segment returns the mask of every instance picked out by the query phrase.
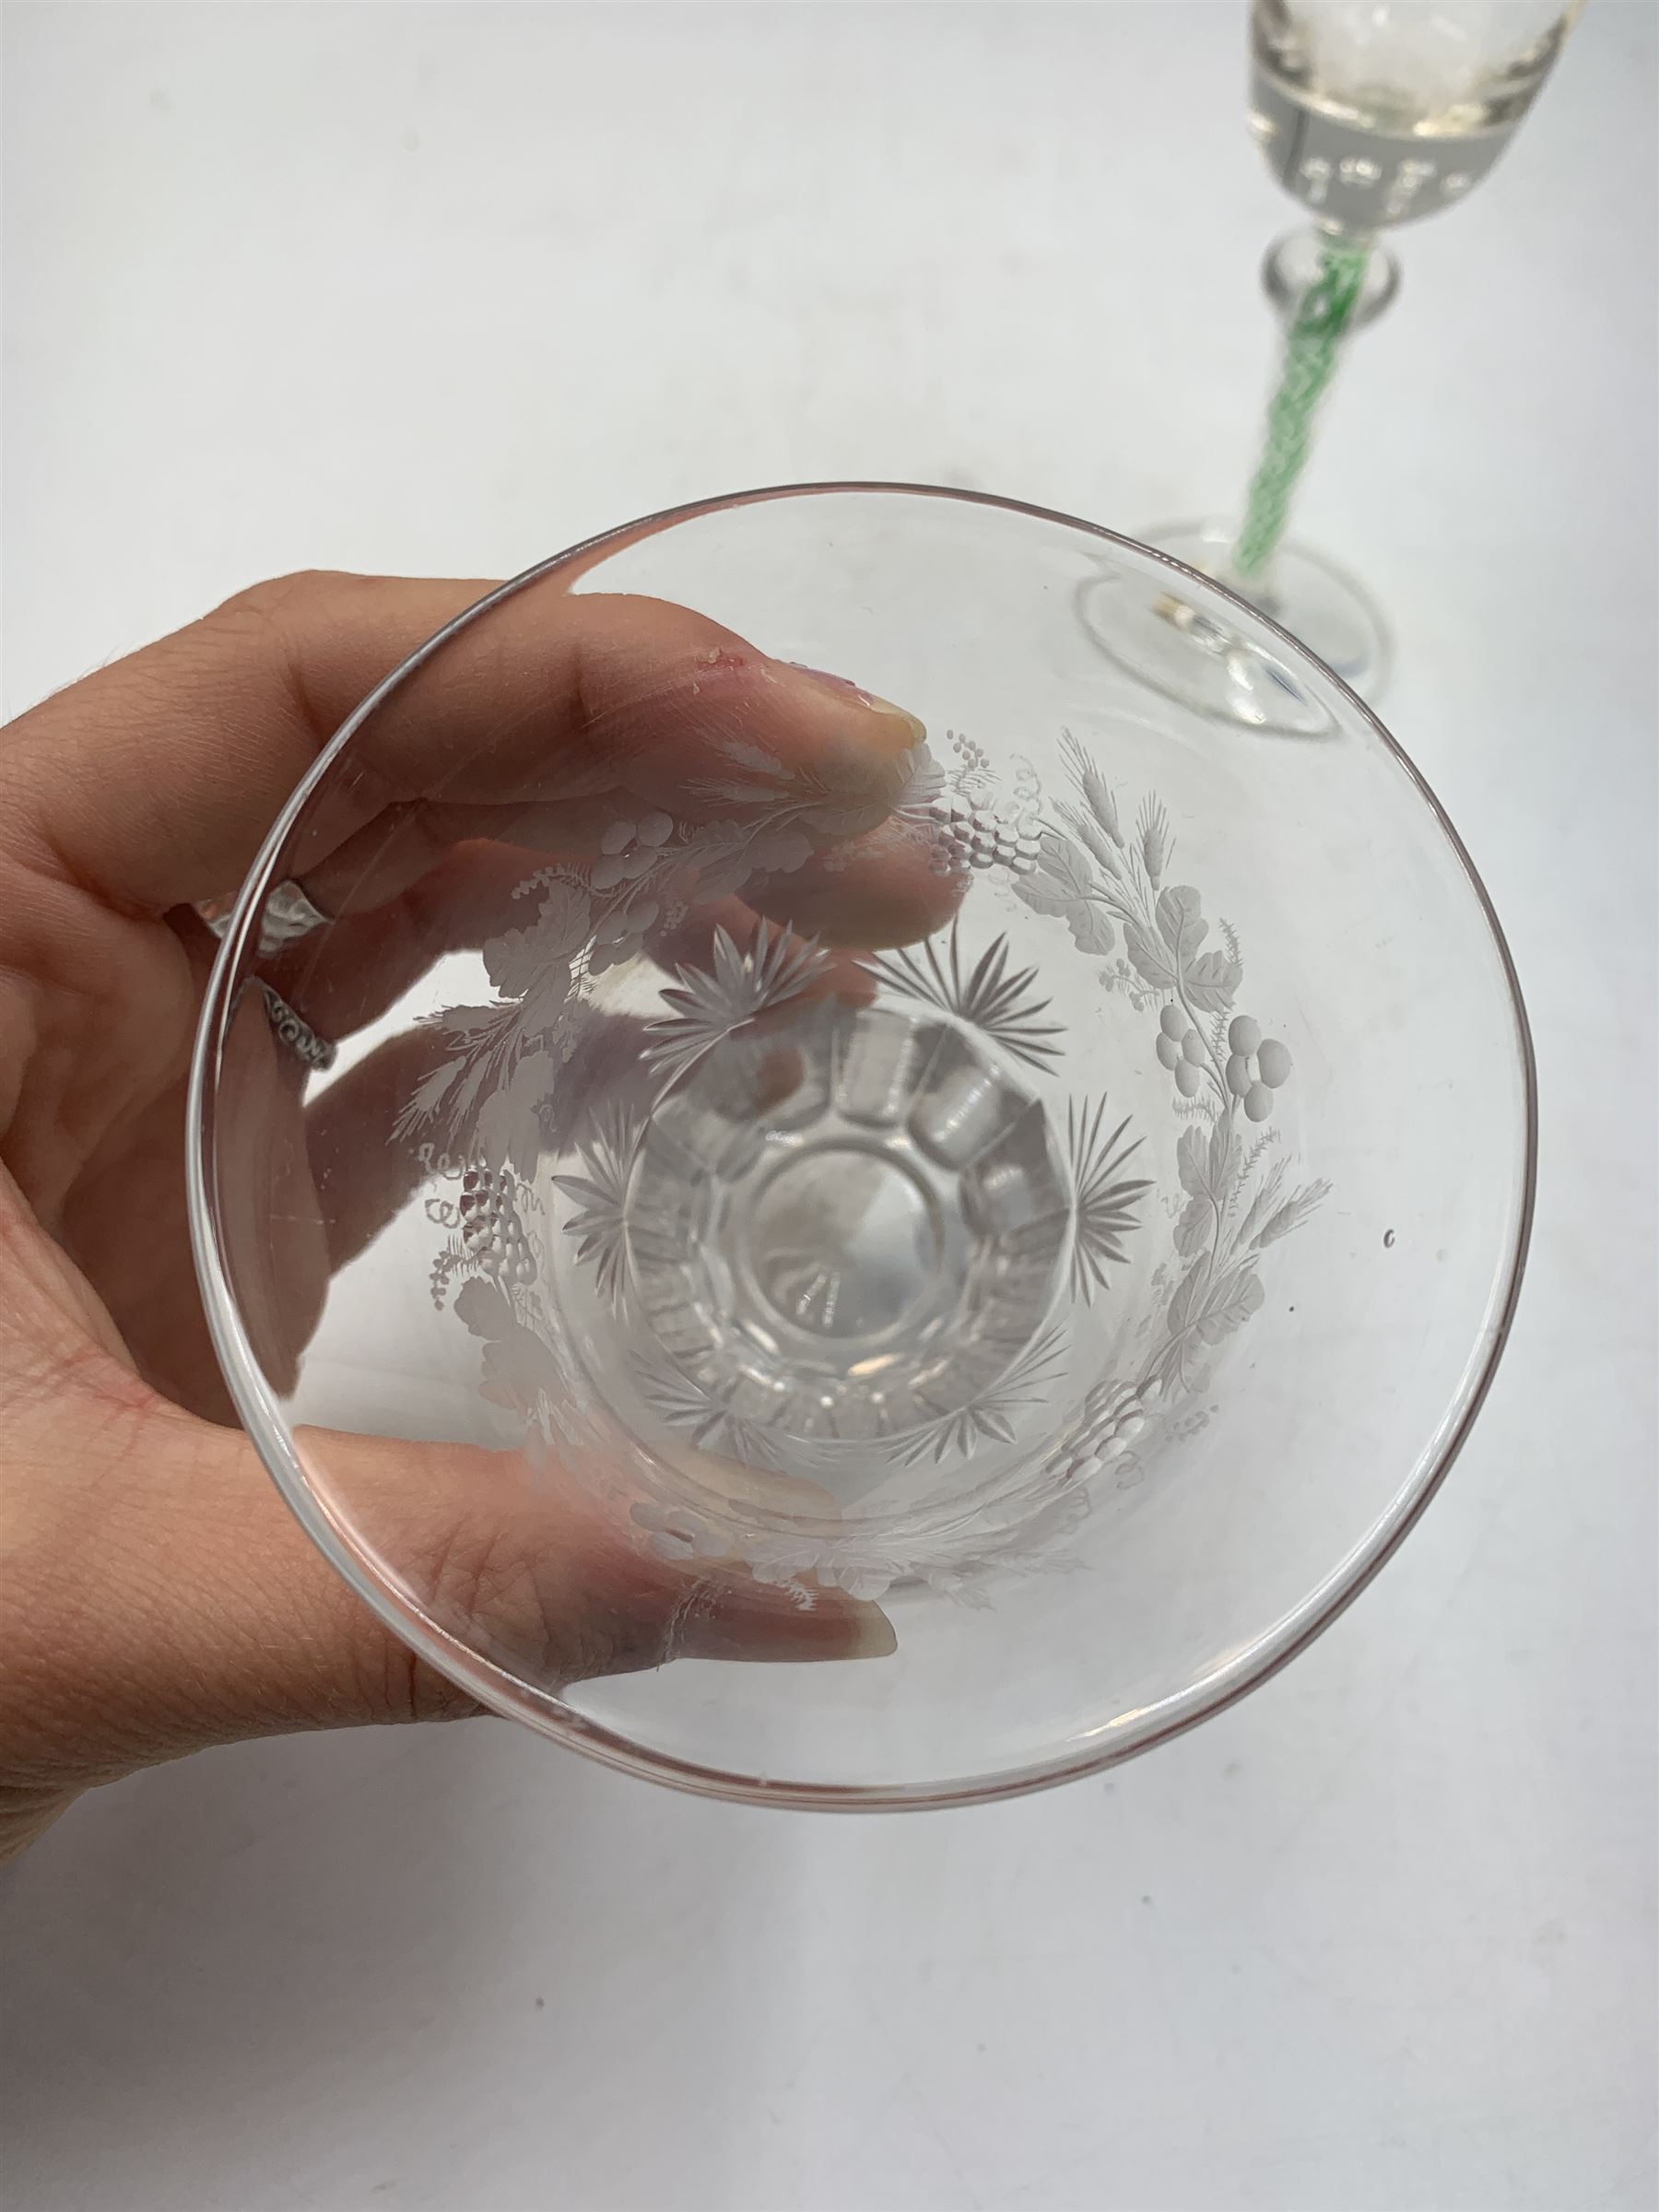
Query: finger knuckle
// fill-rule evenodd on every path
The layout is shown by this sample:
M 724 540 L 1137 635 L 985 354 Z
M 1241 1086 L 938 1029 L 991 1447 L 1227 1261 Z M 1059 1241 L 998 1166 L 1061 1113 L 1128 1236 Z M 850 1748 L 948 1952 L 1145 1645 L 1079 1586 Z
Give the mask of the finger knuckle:
M 363 580 L 345 573 L 320 569 L 304 569 L 257 582 L 227 598 L 207 617 L 207 620 L 247 618 L 270 621 L 302 606 L 344 593 Z
M 577 1598 L 538 1570 L 520 1533 L 470 1519 L 454 1525 L 433 1549 L 420 1580 L 425 1607 L 440 1626 L 483 1653 L 499 1666 L 544 1688 L 617 1669 L 621 1638 L 601 1608 Z

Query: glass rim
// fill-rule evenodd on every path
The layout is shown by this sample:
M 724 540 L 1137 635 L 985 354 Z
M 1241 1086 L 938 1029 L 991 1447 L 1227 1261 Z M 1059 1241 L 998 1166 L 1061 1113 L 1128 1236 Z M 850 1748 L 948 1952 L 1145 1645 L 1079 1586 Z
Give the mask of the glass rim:
M 503 582 L 440 628 L 367 693 L 327 740 L 276 818 L 240 888 L 204 994 L 192 1055 L 186 1112 L 186 1198 L 192 1246 L 210 1336 L 232 1401 L 255 1451 L 304 1532 L 385 1629 L 483 1706 L 611 1768 L 703 1797 L 796 1809 L 889 1812 L 998 1802 L 1104 1771 L 1176 1737 L 1236 1703 L 1289 1665 L 1346 1611 L 1393 1557 L 1441 1488 L 1485 1403 L 1513 1325 L 1529 1251 L 1535 1204 L 1538 1128 L 1536 1065 L 1531 1030 L 1512 956 L 1490 897 L 1464 841 L 1422 772 L 1366 702 L 1290 633 L 1224 585 L 1126 535 L 1039 504 L 959 488 L 890 480 L 830 479 L 760 487 L 666 507 L 581 540 Z M 1491 1314 L 1414 1476 L 1368 1534 L 1299 1605 L 1215 1671 L 1176 1694 L 1100 1724 L 1100 1744 L 980 1780 L 906 1784 L 846 1784 L 773 1781 L 643 1748 L 618 1731 L 599 1725 L 483 1658 L 390 1583 L 312 1484 L 241 1323 L 220 1241 L 214 1164 L 218 1065 L 234 1004 L 229 986 L 250 946 L 277 859 L 300 812 L 351 738 L 391 693 L 460 632 L 510 597 L 560 570 L 578 574 L 611 552 L 686 522 L 779 500 L 839 495 L 947 501 L 1055 524 L 1150 562 L 1232 607 L 1333 687 L 1425 805 L 1470 888 L 1496 953 L 1509 1004 L 1521 1082 L 1524 1135 L 1520 1201 Z

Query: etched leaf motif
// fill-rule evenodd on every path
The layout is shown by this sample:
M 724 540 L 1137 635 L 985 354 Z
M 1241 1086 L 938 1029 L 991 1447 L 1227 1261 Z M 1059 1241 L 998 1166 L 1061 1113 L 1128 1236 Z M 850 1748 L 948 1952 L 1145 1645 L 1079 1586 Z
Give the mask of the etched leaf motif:
M 485 1346 L 480 1396 L 527 1419 L 536 1417 L 544 1402 L 558 1399 L 562 1387 L 558 1363 L 553 1352 L 534 1331 L 521 1324 L 504 1341 Z
M 455 1298 L 453 1311 L 471 1335 L 484 1342 L 481 1396 L 529 1420 L 536 1416 L 544 1399 L 556 1395 L 560 1386 L 557 1362 L 551 1349 L 537 1334 L 520 1320 L 509 1298 L 493 1283 L 478 1278 L 465 1284 Z
M 1181 1373 L 1189 1369 L 1194 1347 L 1192 1335 L 1194 1314 L 1203 1298 L 1206 1281 L 1205 1260 L 1199 1259 L 1181 1279 L 1170 1301 L 1166 1323 L 1168 1347 L 1176 1371 Z
M 1251 1262 L 1221 1277 L 1210 1278 L 1201 1262 L 1184 1275 L 1171 1300 L 1168 1313 L 1169 1335 L 1178 1347 L 1190 1346 L 1192 1341 L 1213 1347 L 1243 1324 L 1263 1304 L 1265 1293 Z
M 1183 1275 L 1171 1297 L 1167 1314 L 1168 1328 L 1172 1335 L 1179 1335 L 1188 1328 L 1194 1302 L 1201 1293 L 1204 1281 L 1204 1269 L 1198 1265 Z
M 1191 1197 L 1177 1221 L 1173 1233 L 1173 1241 L 1176 1252 L 1184 1258 L 1191 1258 L 1204 1249 L 1208 1241 L 1214 1219 L 1213 1209 L 1202 1194 Z
M 1226 1117 L 1221 1117 L 1207 1131 L 1197 1125 L 1184 1131 L 1177 1145 L 1177 1172 L 1183 1190 L 1215 1206 L 1224 1204 L 1239 1169 L 1239 1147 Z
M 773 819 L 747 823 L 726 818 L 703 825 L 665 853 L 666 860 L 694 875 L 698 900 L 707 902 L 732 895 L 758 873 L 781 874 L 794 872 L 811 856 L 813 842 L 794 818 L 806 810 L 798 806 L 773 810 Z
M 1066 913 L 1066 919 L 1074 942 L 1079 950 L 1093 957 L 1103 957 L 1111 952 L 1115 939 L 1112 925 L 1104 909 L 1099 904 L 1092 903 L 1080 910 L 1073 909 Z
M 799 780 L 808 799 L 798 810 L 797 821 L 822 838 L 846 838 L 861 834 L 911 806 L 916 783 L 916 765 L 912 755 L 907 754 L 877 768 L 873 776 L 869 759 L 853 755 L 841 761 L 827 759 Z
M 506 1008 L 495 1003 L 483 1006 L 465 1005 L 449 1007 L 431 1018 L 433 1025 L 444 1035 L 464 1048 L 494 1039 L 506 1029 L 516 1026 L 517 1007 Z
M 1094 860 L 1110 874 L 1120 874 L 1118 856 L 1112 841 L 1096 817 L 1088 811 L 1068 806 L 1061 810 L 1064 818 Z
M 487 940 L 482 951 L 491 983 L 503 996 L 523 999 L 550 966 L 564 966 L 568 982 L 568 965 L 586 942 L 590 926 L 589 902 L 585 893 L 571 882 L 556 881 L 550 885 L 533 922 L 524 927 L 511 930 Z
M 813 849 L 811 838 L 799 830 L 781 829 L 761 833 L 752 841 L 748 855 L 751 871 L 776 874 L 791 873 L 801 867 L 811 855 Z
M 1182 1187 L 1191 1195 L 1203 1198 L 1208 1195 L 1206 1165 L 1207 1139 L 1203 1131 L 1196 1127 L 1185 1130 L 1177 1144 L 1177 1170 Z
M 747 769 L 767 782 L 775 783 L 786 781 L 789 773 L 784 764 L 776 755 L 746 739 L 728 734 L 716 739 L 714 748 L 736 766 Z
M 559 1022 L 569 998 L 572 980 L 571 965 L 563 960 L 547 962 L 521 1001 L 521 1031 L 525 1038 L 542 1036 Z
M 448 1141 L 458 1146 L 489 1085 L 505 1086 L 522 1045 L 522 1008 L 518 1003 L 511 1001 L 485 1006 L 465 1006 L 451 1007 L 422 1024 L 450 1043 L 451 1054 L 443 1068 L 429 1074 L 402 1105 L 392 1129 L 394 1136 L 407 1137 L 430 1125 L 441 1112 L 449 1134 Z
M 1253 1249 L 1260 1250 L 1296 1230 L 1315 1211 L 1328 1194 L 1331 1186 L 1327 1181 L 1320 1180 L 1303 1188 L 1270 1216 L 1254 1239 Z
M 1190 886 L 1171 886 L 1159 894 L 1154 913 L 1159 932 L 1173 956 L 1178 971 L 1182 971 L 1209 930 L 1203 917 L 1200 894 Z
M 1079 951 L 1101 958 L 1112 951 L 1115 934 L 1089 860 L 1074 841 L 1051 828 L 1040 837 L 1037 868 L 1016 883 L 1017 893 L 1033 912 L 1064 917 Z
M 415 1087 L 394 1123 L 394 1134 L 407 1135 L 430 1124 L 461 1072 L 461 1062 L 450 1059 Z
M 1143 802 L 1137 820 L 1137 836 L 1143 865 L 1149 881 L 1155 886 L 1159 883 L 1172 849 L 1167 811 L 1159 800 L 1149 794 Z
M 1223 951 L 1213 951 L 1194 959 L 1185 972 L 1184 986 L 1187 997 L 1195 1011 L 1213 1014 L 1230 1010 L 1241 978 L 1241 969 L 1239 963 Z
M 1073 842 L 1056 830 L 1044 830 L 1039 840 L 1039 856 L 1036 870 L 1018 884 L 1018 894 L 1026 904 L 1040 912 L 1064 913 L 1071 902 L 1087 900 L 1094 894 L 1094 877 L 1087 858 Z
M 1206 1165 L 1209 1191 L 1219 1204 L 1227 1199 L 1238 1174 L 1241 1158 L 1241 1147 L 1230 1121 L 1224 1116 L 1218 1119 L 1210 1132 Z
M 1173 990 L 1178 984 L 1179 975 L 1171 957 L 1155 935 L 1138 924 L 1127 921 L 1124 924 L 1124 945 L 1129 960 L 1143 980 L 1160 991 Z
M 457 1083 L 448 1101 L 451 1130 L 456 1132 L 469 1123 L 492 1071 L 498 1071 L 512 1049 L 509 1041 L 499 1049 L 487 1048 L 462 1064 Z
M 476 1139 L 479 1155 L 492 1170 L 506 1162 L 525 1180 L 535 1175 L 540 1157 L 541 1136 L 537 1109 L 550 1084 L 554 1065 L 546 1052 L 524 1053 L 514 1063 L 509 1080 L 486 1100 L 477 1115 Z
M 1062 748 L 1092 818 L 1112 846 L 1122 849 L 1124 841 L 1114 798 L 1104 778 L 1081 744 L 1069 731 L 1064 731 Z
M 482 1279 L 475 1279 L 465 1286 L 455 1298 L 453 1311 L 473 1335 L 486 1340 L 502 1337 L 516 1322 L 512 1303 L 497 1284 Z
M 1274 1163 L 1254 1194 L 1240 1225 L 1236 1241 L 1241 1245 L 1248 1243 L 1255 1232 L 1277 1208 L 1288 1171 L 1288 1163 L 1281 1159 Z M 1255 1151 L 1253 1151 L 1251 1165 L 1254 1164 Z
M 1265 1303 L 1265 1290 L 1253 1270 L 1247 1268 L 1215 1284 L 1195 1323 L 1196 1333 L 1203 1343 L 1213 1346 L 1242 1325 Z
M 1190 1121 L 1176 1143 L 1176 1168 L 1185 1198 L 1173 1225 L 1174 1260 L 1162 1263 L 1154 1279 L 1156 1296 L 1169 1302 L 1159 1321 L 1147 1314 L 1140 1335 L 1150 1338 L 1148 1379 L 1196 1383 L 1195 1354 L 1239 1329 L 1264 1300 L 1255 1255 L 1304 1222 L 1325 1194 L 1322 1183 L 1284 1199 L 1282 1164 L 1257 1171 L 1261 1144 L 1246 1155 L 1234 1131 L 1241 1113 L 1259 1124 L 1271 1108 L 1273 1090 L 1290 1070 L 1286 1048 L 1235 1018 L 1225 1042 L 1199 1025 L 1231 1014 L 1244 974 L 1238 936 L 1225 918 L 1217 920 L 1218 948 L 1203 950 L 1209 930 L 1195 887 L 1162 883 L 1175 846 L 1168 812 L 1155 794 L 1143 795 L 1131 839 L 1125 839 L 1114 796 L 1085 748 L 1068 732 L 1063 734 L 1065 756 L 1081 804 L 1058 808 L 1076 843 L 1051 828 L 1043 835 L 1037 870 L 1019 893 L 1035 911 L 1060 914 L 1109 912 L 1123 929 L 1124 953 L 1103 978 L 1110 987 L 1124 988 L 1138 1011 L 1156 1009 L 1159 1018 L 1159 1060 L 1175 1077 L 1175 1112 Z M 1087 1297 L 1094 1282 L 1080 1206 L 1073 1265 L 1073 1294 Z
M 1208 933 L 1198 893 L 1190 887 L 1170 887 L 1159 895 L 1155 911 L 1157 936 L 1136 925 L 1125 924 L 1125 936 L 1131 958 L 1143 977 L 1161 988 L 1181 991 L 1193 1011 L 1214 1014 L 1230 1008 L 1241 978 L 1241 966 L 1230 950 L 1199 955 L 1197 948 Z M 1149 844 L 1155 843 L 1159 832 L 1149 827 L 1145 833 Z
M 782 760 L 758 745 L 730 734 L 712 738 L 711 747 L 739 772 L 732 777 L 693 780 L 687 788 L 695 798 L 742 805 L 776 801 L 779 787 L 789 783 L 789 771 Z
M 675 1010 L 646 1024 L 648 1059 L 673 1077 L 698 1062 L 712 1047 L 746 1027 L 760 1014 L 798 995 L 828 968 L 829 959 L 817 938 L 798 940 L 785 928 L 760 924 L 748 947 L 742 951 L 724 926 L 715 928 L 710 971 L 682 966 L 677 971 L 678 987 L 664 991 L 664 1001 Z
M 893 818 L 905 823 L 924 835 L 929 835 L 936 823 L 935 808 L 949 789 L 946 771 L 927 744 L 923 744 L 903 758 L 903 772 L 896 788 L 890 809 Z
M 907 949 L 891 956 L 871 956 L 866 965 L 889 989 L 955 1015 L 1030 1065 L 1041 1068 L 1060 1057 L 1060 1047 L 1051 1041 L 1065 1035 L 1064 1026 L 1041 1020 L 1052 1001 L 1030 995 L 1038 972 L 1034 967 L 1007 973 L 1007 939 L 998 936 L 965 979 L 961 968 L 958 924 L 953 923 L 944 962 L 934 938 L 924 943 L 925 967 Z
M 672 853 L 676 863 L 695 871 L 698 898 L 709 902 L 733 894 L 751 874 L 749 852 L 754 831 L 734 820 L 722 820 L 703 825 Z

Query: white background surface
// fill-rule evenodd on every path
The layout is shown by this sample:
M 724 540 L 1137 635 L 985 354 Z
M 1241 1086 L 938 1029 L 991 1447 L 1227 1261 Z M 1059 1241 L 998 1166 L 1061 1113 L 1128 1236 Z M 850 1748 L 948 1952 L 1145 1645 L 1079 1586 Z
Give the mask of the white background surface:
M 706 1806 L 608 1774 L 499 1723 L 228 1750 L 108 1790 L 77 1808 L 0 1888 L 7 2202 L 18 2212 L 571 2212 L 970 2207 L 1619 2208 L 1655 2205 L 1653 1190 L 1655 11 L 1643 0 L 1598 0 L 1500 175 L 1455 214 L 1406 236 L 1404 296 L 1350 363 L 1301 521 L 1365 571 L 1395 615 L 1401 659 L 1387 714 L 1462 828 L 1508 925 L 1537 1032 L 1544 1108 L 1538 1234 L 1513 1346 L 1469 1449 L 1403 1556 L 1312 1653 L 1236 1711 L 1116 1776 L 995 1810 L 843 1821 Z M 503 574 L 636 511 L 743 483 L 848 474 L 971 483 L 1128 526 L 1228 500 L 1241 478 L 1271 350 L 1253 265 L 1286 215 L 1242 134 L 1241 6 L 1132 0 L 1114 6 L 12 6 L 6 19 L 6 691 L 10 711 L 263 574 L 302 564 Z

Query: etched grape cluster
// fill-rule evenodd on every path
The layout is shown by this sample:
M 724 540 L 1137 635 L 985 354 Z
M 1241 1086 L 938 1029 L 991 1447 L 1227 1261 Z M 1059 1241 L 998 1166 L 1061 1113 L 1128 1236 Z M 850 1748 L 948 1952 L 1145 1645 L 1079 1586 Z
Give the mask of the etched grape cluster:
M 1274 1092 L 1283 1086 L 1291 1072 L 1291 1058 L 1286 1046 L 1277 1039 L 1264 1037 L 1259 1023 L 1242 1015 L 1232 1021 L 1228 1033 L 1230 1054 L 1224 1077 L 1230 1095 L 1241 1100 L 1246 1116 L 1253 1123 L 1262 1123 L 1271 1116 Z
M 1163 1394 L 1163 1384 L 1158 1378 L 1150 1378 L 1135 1386 L 1116 1382 L 1097 1386 L 1084 1402 L 1084 1428 L 1072 1445 L 1061 1471 L 1067 1481 L 1091 1481 L 1108 1468 L 1120 1465 L 1129 1458 L 1135 1440 L 1145 1430 Z
M 590 882 L 594 890 L 608 890 L 640 878 L 655 865 L 675 827 L 671 817 L 663 812 L 651 812 L 636 821 L 621 819 L 608 825 L 600 841 L 600 856 L 590 870 Z
M 618 900 L 595 918 L 589 966 L 594 974 L 625 964 L 639 955 L 646 933 L 657 923 L 661 911 L 659 900 L 648 895 L 629 895 L 629 888 L 647 877 L 662 857 L 662 849 L 673 835 L 674 824 L 668 814 L 652 811 L 636 821 L 622 819 L 608 826 L 601 839 L 600 856 L 590 870 L 589 882 L 594 892 L 618 892 Z
M 1241 1015 L 1230 1023 L 1224 1078 L 1228 1093 L 1241 1103 L 1247 1119 L 1257 1124 L 1267 1120 L 1273 1112 L 1274 1094 L 1288 1079 L 1292 1063 L 1287 1047 L 1276 1039 L 1264 1037 L 1259 1022 Z M 1172 1002 L 1161 1008 L 1156 1051 L 1160 1064 L 1172 1074 L 1181 1098 L 1195 1099 L 1203 1084 L 1209 1051 L 1203 1035 L 1180 1005 Z
M 1159 1018 L 1160 1032 L 1155 1047 L 1159 1063 L 1174 1076 L 1177 1089 L 1183 1100 L 1195 1098 L 1201 1087 L 1208 1052 L 1199 1030 L 1190 1023 L 1183 1008 L 1173 1001 L 1162 1008 Z
M 947 739 L 963 766 L 955 788 L 939 791 L 927 808 L 934 833 L 933 868 L 936 874 L 957 874 L 1002 866 L 1019 876 L 1034 871 L 1040 855 L 1039 780 L 1028 763 L 1022 763 L 1014 775 L 1013 806 L 1007 814 L 969 794 L 988 776 L 989 755 L 974 741 L 951 732 Z
M 493 1171 L 481 1167 L 465 1170 L 455 1211 L 460 1240 L 466 1261 L 501 1284 L 526 1285 L 536 1280 L 537 1268 L 518 1207 L 514 1178 L 508 1169 Z

